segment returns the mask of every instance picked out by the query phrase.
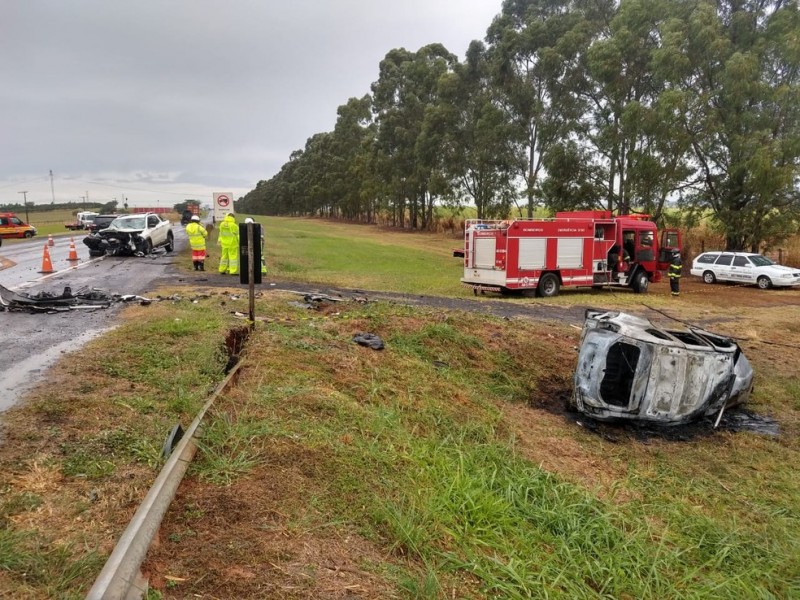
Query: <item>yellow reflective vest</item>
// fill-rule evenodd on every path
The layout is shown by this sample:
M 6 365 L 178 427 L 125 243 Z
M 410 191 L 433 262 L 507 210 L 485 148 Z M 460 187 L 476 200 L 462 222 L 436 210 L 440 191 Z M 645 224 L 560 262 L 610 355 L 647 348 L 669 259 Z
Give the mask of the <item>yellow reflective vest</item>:
M 199 222 L 194 221 L 187 225 L 185 229 L 189 238 L 190 246 L 192 250 L 204 250 L 206 245 L 207 231 Z
M 227 214 L 220 223 L 219 228 L 219 235 L 218 242 L 222 247 L 231 249 L 237 247 L 239 244 L 239 228 L 234 218 L 231 214 Z

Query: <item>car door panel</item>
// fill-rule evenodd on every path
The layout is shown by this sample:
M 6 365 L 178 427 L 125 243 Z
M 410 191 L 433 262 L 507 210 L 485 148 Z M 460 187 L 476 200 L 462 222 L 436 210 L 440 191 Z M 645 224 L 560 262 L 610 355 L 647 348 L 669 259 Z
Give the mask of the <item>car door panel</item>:
M 735 256 L 730 267 L 730 280 L 742 283 L 755 283 L 755 279 L 753 266 L 747 258 L 743 256 Z

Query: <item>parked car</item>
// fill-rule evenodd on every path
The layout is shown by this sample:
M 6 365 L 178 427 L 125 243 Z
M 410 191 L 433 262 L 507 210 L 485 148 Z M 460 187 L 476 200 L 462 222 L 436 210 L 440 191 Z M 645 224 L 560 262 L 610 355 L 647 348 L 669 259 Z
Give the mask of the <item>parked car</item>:
M 117 218 L 122 215 L 112 214 L 102 214 L 95 216 L 93 221 L 89 223 L 88 228 L 90 233 L 94 233 L 98 231 L 106 228 Z
M 747 284 L 754 284 L 763 289 L 796 285 L 800 284 L 800 270 L 777 264 L 765 256 L 753 253 L 710 251 L 701 254 L 694 259 L 690 271 L 691 275 L 702 277 L 705 283 L 712 284 L 718 281 L 729 281 Z
M 174 249 L 174 238 L 170 221 L 164 219 L 156 213 L 143 213 L 119 216 L 111 222 L 107 228 L 98 231 L 84 238 L 84 244 L 88 246 L 90 256 L 113 255 L 124 255 L 143 256 L 151 253 L 155 248 L 162 247 L 169 253 Z
M 36 235 L 37 231 L 35 227 L 22 221 L 17 215 L 11 212 L 4 212 L 0 214 L 0 238 L 30 238 Z

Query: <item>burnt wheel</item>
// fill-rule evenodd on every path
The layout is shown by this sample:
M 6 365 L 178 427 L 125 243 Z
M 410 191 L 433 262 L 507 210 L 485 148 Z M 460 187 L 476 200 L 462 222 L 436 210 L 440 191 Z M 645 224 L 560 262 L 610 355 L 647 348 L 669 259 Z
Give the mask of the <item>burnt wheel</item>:
M 558 295 L 560 284 L 558 277 L 552 273 L 546 273 L 540 278 L 537 289 L 537 292 L 540 297 L 553 297 Z

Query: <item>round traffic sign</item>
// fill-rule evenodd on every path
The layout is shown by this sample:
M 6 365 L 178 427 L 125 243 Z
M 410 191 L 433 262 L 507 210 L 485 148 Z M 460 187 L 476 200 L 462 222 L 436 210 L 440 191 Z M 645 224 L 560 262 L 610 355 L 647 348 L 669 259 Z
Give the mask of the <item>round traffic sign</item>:
M 217 199 L 217 203 L 222 207 L 227 207 L 230 201 L 227 195 L 219 195 Z

